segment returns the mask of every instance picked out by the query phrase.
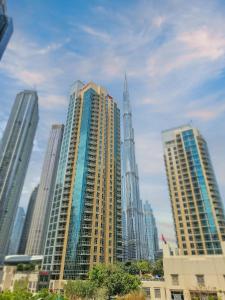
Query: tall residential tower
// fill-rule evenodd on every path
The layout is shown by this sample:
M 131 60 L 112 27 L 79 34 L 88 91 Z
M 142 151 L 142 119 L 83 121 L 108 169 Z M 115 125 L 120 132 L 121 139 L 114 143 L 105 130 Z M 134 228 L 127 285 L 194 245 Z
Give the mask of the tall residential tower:
M 13 32 L 13 23 L 11 18 L 7 16 L 6 9 L 6 4 L 5 0 L 0 0 L 0 61 L 2 57 L 8 43 Z
M 148 255 L 148 259 L 151 260 L 155 260 L 159 249 L 158 230 L 157 230 L 155 218 L 151 207 L 150 203 L 146 201 L 144 204 L 144 216 L 146 233 L 147 241 Z
M 120 113 L 114 100 L 105 89 L 93 83 L 85 85 L 78 81 L 73 86 L 71 90 L 66 126 L 64 132 L 52 206 L 44 257 L 43 269 L 50 272 L 52 279 L 70 279 L 86 277 L 91 267 L 98 263 L 112 263 L 122 260 L 122 232 L 121 199 L 121 172 L 120 149 Z
M 125 75 L 125 80 L 123 98 L 123 124 L 124 130 L 123 153 L 123 170 L 124 200 L 126 203 L 126 212 L 127 222 L 126 220 L 127 228 L 127 254 L 129 260 L 134 260 L 143 259 L 147 258 L 147 249 L 145 233 L 144 226 L 145 226 L 143 213 L 142 202 L 140 198 L 139 185 L 138 170 L 136 162 L 135 153 L 134 131 L 132 124 L 132 113 L 130 101 L 126 76 Z
M 221 254 L 224 250 L 225 232 L 225 220 L 224 211 L 221 199 L 206 142 L 198 130 L 189 125 L 168 130 L 163 132 L 164 155 L 168 182 L 171 202 L 178 246 L 185 255 Z
M 41 174 L 40 183 L 38 190 L 37 197 L 35 204 L 32 220 L 30 227 L 28 239 L 25 253 L 29 255 L 43 255 L 49 221 L 55 182 L 60 152 L 63 133 L 63 125 L 56 124 L 52 126 L 47 147 Z
M 22 254 L 21 255 L 25 254 L 26 247 L 30 230 L 31 228 L 31 223 L 33 218 L 34 212 L 35 203 L 37 198 L 37 194 L 39 185 L 37 185 L 32 192 L 29 201 L 28 206 L 24 223 L 23 230 L 21 235 L 20 244 L 18 250 L 18 254 Z
M 38 122 L 38 97 L 36 91 L 23 91 L 17 95 L 13 106 L 10 115 L 7 125 L 0 143 L 0 263 L 2 263 L 7 252 L 9 240 L 15 218 L 20 197 L 23 186 L 28 165 L 32 150 L 34 138 Z
M 22 232 L 25 218 L 25 213 L 23 208 L 22 207 L 18 207 L 18 208 L 14 224 L 12 232 L 10 239 L 9 247 L 8 251 L 8 255 L 11 254 L 17 254 L 18 249 L 20 242 Z

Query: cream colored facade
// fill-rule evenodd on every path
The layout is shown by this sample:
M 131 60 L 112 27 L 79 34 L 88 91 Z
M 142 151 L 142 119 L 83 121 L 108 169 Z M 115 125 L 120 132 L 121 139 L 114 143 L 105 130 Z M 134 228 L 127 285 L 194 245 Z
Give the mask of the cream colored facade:
M 162 134 L 163 138 L 164 154 L 168 184 L 174 221 L 178 247 L 186 255 L 212 255 L 225 253 L 222 244 L 225 239 L 225 219 L 223 206 L 206 142 L 200 133 L 199 130 L 189 125 L 183 126 L 164 131 Z
M 114 99 L 109 95 L 105 89 L 92 82 L 85 85 L 78 81 L 71 89 L 69 106 L 62 144 L 53 200 L 42 268 L 54 280 L 86 278 L 90 269 L 97 263 L 114 263 L 122 260 L 122 235 L 121 172 L 120 149 L 120 112 Z
M 177 300 L 190 300 L 197 296 L 202 300 L 208 299 L 209 295 L 216 297 L 215 299 L 225 300 L 225 255 L 212 255 L 192 256 L 180 255 L 171 250 L 169 246 L 165 244 L 163 262 L 164 268 L 164 280 L 144 281 L 142 283 L 142 287 L 149 296 L 147 299 L 166 300 L 174 299 Z
M 32 292 L 36 292 L 37 291 L 39 275 L 39 271 L 38 270 L 31 272 L 18 272 L 17 270 L 17 266 L 15 266 L 5 265 L 3 268 L 3 273 L 2 280 L 0 284 L 0 291 L 8 290 L 13 291 L 14 286 L 15 282 L 22 279 L 27 280 L 27 284 L 28 290 Z

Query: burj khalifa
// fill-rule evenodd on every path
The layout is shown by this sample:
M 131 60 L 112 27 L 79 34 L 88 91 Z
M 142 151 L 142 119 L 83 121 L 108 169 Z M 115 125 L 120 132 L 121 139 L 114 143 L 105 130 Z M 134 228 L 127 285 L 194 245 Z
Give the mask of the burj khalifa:
M 124 205 L 126 212 L 126 232 L 127 260 L 136 260 L 145 259 L 147 256 L 147 249 L 145 231 L 145 227 L 143 211 L 142 202 L 140 198 L 139 183 L 138 170 L 136 162 L 135 153 L 134 130 L 132 124 L 132 112 L 130 100 L 126 75 L 125 76 L 124 88 L 123 97 L 123 127 L 124 131 L 123 152 L 123 169 Z

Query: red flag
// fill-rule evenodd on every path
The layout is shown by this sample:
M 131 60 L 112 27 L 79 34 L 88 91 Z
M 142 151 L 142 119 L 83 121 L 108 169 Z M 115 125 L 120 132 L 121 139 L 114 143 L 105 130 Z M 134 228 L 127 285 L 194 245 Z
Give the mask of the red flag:
M 165 243 L 163 244 L 167 244 L 167 242 L 163 235 L 163 233 L 161 237 L 163 239 L 161 240 Z

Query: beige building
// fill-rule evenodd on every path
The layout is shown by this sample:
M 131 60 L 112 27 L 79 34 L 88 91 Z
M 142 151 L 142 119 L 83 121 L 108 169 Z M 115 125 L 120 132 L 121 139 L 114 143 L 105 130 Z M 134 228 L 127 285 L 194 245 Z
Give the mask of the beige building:
M 51 211 L 47 237 L 42 268 L 52 280 L 86 278 L 90 269 L 97 263 L 112 263 L 122 260 L 122 226 L 121 183 L 120 138 L 120 112 L 115 101 L 104 88 L 91 82 L 85 85 L 80 82 L 76 82 L 71 89 L 67 120 L 64 132 Z
M 22 280 L 27 283 L 27 289 L 32 292 L 36 292 L 38 288 L 39 274 L 39 267 L 41 264 L 43 257 L 41 256 L 14 255 L 6 256 L 3 268 L 0 271 L 0 291 L 9 290 L 13 291 L 16 282 Z M 27 266 L 30 264 L 34 265 L 34 269 L 33 270 L 29 270 L 25 267 L 24 270 L 19 269 L 18 266 Z
M 214 299 L 218 299 L 225 300 L 225 255 L 210 255 L 194 256 L 180 255 L 174 251 L 167 245 L 164 245 L 164 252 L 163 260 L 164 270 L 164 279 L 159 280 L 145 281 L 142 282 L 142 288 L 146 293 L 147 299 L 164 300 L 168 300 L 172 299 L 177 300 L 186 300 L 197 299 L 201 300 Z M 211 299 L 209 296 L 215 297 Z
M 220 254 L 225 253 L 222 244 L 225 239 L 225 221 L 224 210 L 211 161 L 206 141 L 197 129 L 189 125 L 185 125 L 162 132 L 164 151 L 164 156 L 170 196 L 178 247 L 182 251 L 184 255 L 201 255 Z

